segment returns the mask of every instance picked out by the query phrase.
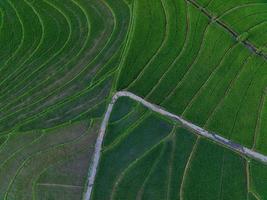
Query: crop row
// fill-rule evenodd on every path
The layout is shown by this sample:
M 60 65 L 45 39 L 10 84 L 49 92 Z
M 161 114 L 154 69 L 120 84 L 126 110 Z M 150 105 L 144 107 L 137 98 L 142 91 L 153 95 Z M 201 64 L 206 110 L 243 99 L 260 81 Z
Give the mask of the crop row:
M 254 148 L 261 152 L 265 152 L 262 146 L 266 143 L 264 124 L 265 114 L 264 110 L 267 79 L 266 72 L 266 59 L 261 53 L 253 51 L 259 46 L 249 46 L 250 42 L 246 37 L 241 40 L 242 30 L 234 30 L 232 34 L 231 26 L 226 23 L 231 21 L 233 12 L 228 12 L 227 8 L 233 11 L 237 8 L 245 12 L 243 8 L 255 10 L 262 4 L 262 10 L 266 9 L 264 3 L 251 3 L 235 2 L 224 4 L 218 1 L 211 1 L 205 10 L 200 9 L 201 1 L 197 7 L 194 1 L 173 1 L 157 1 L 157 4 L 151 4 L 147 1 L 134 1 L 135 21 L 131 38 L 125 61 L 122 68 L 117 86 L 118 90 L 126 89 L 154 103 L 159 104 L 169 111 L 175 113 L 196 124 L 209 130 L 213 131 L 250 148 Z M 240 21 L 232 24 L 235 28 L 239 24 L 250 24 L 250 20 L 244 20 L 239 12 Z M 154 21 L 158 21 L 157 31 L 151 28 L 145 29 Z M 212 8 L 224 11 L 215 19 Z M 146 41 L 150 43 L 149 48 L 144 48 Z M 177 25 L 180 29 L 177 34 Z M 148 36 L 153 42 L 148 41 Z M 240 4 L 240 8 L 235 4 Z M 241 36 L 236 38 L 236 34 Z M 228 16 L 229 20 L 225 21 Z
M 248 158 L 193 133 L 183 128 L 176 122 L 168 120 L 158 114 L 148 111 L 140 105 L 126 98 L 121 98 L 115 105 L 108 125 L 104 142 L 100 163 L 93 189 L 92 199 L 157 199 L 161 200 L 180 199 L 200 200 L 207 199 L 248 199 L 265 199 L 266 195 L 266 175 L 267 169 L 265 165 L 257 161 Z

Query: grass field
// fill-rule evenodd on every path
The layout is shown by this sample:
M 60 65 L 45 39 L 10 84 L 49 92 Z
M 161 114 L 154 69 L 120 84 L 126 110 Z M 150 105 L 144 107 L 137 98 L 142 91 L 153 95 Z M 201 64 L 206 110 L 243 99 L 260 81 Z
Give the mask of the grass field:
M 263 0 L 66 0 L 1 0 L 0 6 L 0 200 L 19 200 L 38 199 L 42 200 L 81 199 L 87 187 L 88 171 L 97 134 L 108 104 L 116 91 L 127 90 L 207 130 L 218 134 L 248 148 L 267 155 L 267 103 L 266 99 L 267 77 L 267 21 L 267 3 Z M 121 97 L 114 106 L 104 140 L 102 152 L 92 198 L 96 200 L 117 199 L 169 199 L 205 199 L 262 200 L 267 199 L 266 186 L 267 167 L 260 162 L 251 160 L 190 132 L 180 125 L 153 112 L 126 97 Z

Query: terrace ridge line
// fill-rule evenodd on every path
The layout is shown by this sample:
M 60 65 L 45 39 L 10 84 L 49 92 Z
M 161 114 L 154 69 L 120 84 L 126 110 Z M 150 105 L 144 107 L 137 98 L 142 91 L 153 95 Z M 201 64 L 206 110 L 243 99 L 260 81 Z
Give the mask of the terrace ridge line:
M 233 30 L 221 20 L 213 16 L 204 8 L 200 5 L 194 0 L 186 0 L 187 2 L 191 4 L 210 19 L 212 22 L 217 24 L 220 26 L 234 37 L 237 42 L 238 40 L 239 34 L 237 33 Z M 263 54 L 265 53 L 260 52 L 258 47 L 256 47 L 253 43 L 246 39 L 244 41 L 240 41 L 243 45 L 244 46 L 252 52 L 257 55 L 261 57 L 266 60 L 267 60 L 267 55 Z
M 99 163 L 102 145 L 106 130 L 113 107 L 117 100 L 121 97 L 127 97 L 141 104 L 151 110 L 164 116 L 172 119 L 182 124 L 182 126 L 190 130 L 196 134 L 205 138 L 207 138 L 221 145 L 241 154 L 251 158 L 262 162 L 267 165 L 267 156 L 255 151 L 241 145 L 223 137 L 215 133 L 210 132 L 184 119 L 179 116 L 167 111 L 163 108 L 147 101 L 141 97 L 127 91 L 117 91 L 113 96 L 109 104 L 102 121 L 98 137 L 96 143 L 92 162 L 89 169 L 89 174 L 87 186 L 87 190 L 85 192 L 83 199 L 86 200 L 90 200 L 93 187 L 95 181 L 95 177 L 97 172 L 97 168 Z

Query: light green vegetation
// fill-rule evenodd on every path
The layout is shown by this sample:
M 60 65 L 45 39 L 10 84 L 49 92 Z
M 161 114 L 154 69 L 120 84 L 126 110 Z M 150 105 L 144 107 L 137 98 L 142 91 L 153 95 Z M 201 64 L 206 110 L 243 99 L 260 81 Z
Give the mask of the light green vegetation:
M 216 0 L 211 0 L 208 5 L 205 6 L 206 10 L 220 19 L 232 29 L 236 32 L 241 34 L 247 33 L 249 41 L 253 42 L 257 47 L 266 46 L 266 33 L 267 29 L 265 20 L 267 15 L 266 14 L 267 6 L 265 0 L 252 0 L 246 1 L 248 0 L 230 1 L 223 2 Z M 203 6 L 202 0 L 198 1 Z
M 176 122 L 162 117 L 157 114 L 150 111 L 138 112 L 143 107 L 132 100 L 122 96 L 115 105 L 108 125 L 95 184 L 93 188 L 92 199 L 111 199 L 115 200 L 120 199 L 125 199 L 129 200 L 134 199 L 173 200 L 177 199 L 192 200 L 216 200 L 220 199 L 231 200 L 252 198 L 256 197 L 262 199 L 266 199 L 265 189 L 267 185 L 265 177 L 267 170 L 265 165 L 257 161 L 251 160 L 222 146 L 196 135 L 182 127 Z M 132 118 L 132 123 L 129 125 L 130 118 Z M 122 126 L 124 130 L 119 131 Z M 138 114 L 139 118 L 135 119 Z
M 266 152 L 262 146 L 266 142 L 264 123 L 265 115 L 265 90 L 267 83 L 266 59 L 263 54 L 265 49 L 264 45 L 265 19 L 267 8 L 263 0 L 236 1 L 198 0 L 175 1 L 169 0 L 160 1 L 160 5 L 150 5 L 148 1 L 136 0 L 133 4 L 135 22 L 132 26 L 131 34 L 132 38 L 128 38 L 128 44 L 125 58 L 122 62 L 122 67 L 117 86 L 118 90 L 126 89 L 154 103 L 159 104 L 169 111 L 177 114 L 198 125 L 248 147 L 253 148 L 261 152 Z M 144 28 L 145 24 L 152 24 L 156 20 L 148 13 L 158 12 L 159 24 L 157 32 Z M 154 41 L 144 53 L 146 38 L 148 34 L 158 39 Z M 256 29 L 257 35 L 251 32 L 255 24 L 262 24 L 263 28 Z M 163 27 L 161 24 L 161 19 L 165 19 Z M 138 4 L 145 4 L 141 9 Z M 141 17 L 143 24 L 139 21 Z
M 263 0 L 65 0 L 63 4 L 62 0 L 1 0 L 0 5 L 0 176 L 0 199 L 6 200 L 37 199 L 80 199 L 84 190 L 91 152 L 88 148 L 92 144 L 100 122 L 112 95 L 119 90 L 127 90 L 210 131 L 217 133 L 249 148 L 267 154 L 267 103 L 266 99 L 267 77 L 267 33 L 267 3 Z M 258 170 L 263 174 L 256 174 L 255 169 L 260 167 L 254 161 L 248 164 L 246 159 L 222 147 L 195 136 L 172 121 L 163 118 L 127 98 L 120 98 L 114 107 L 104 141 L 100 166 L 93 194 L 95 200 L 116 199 L 179 199 L 180 195 L 187 199 L 267 199 L 267 195 L 261 188 L 267 187 L 264 181 L 259 181 L 264 177 L 265 166 Z M 92 132 L 92 138 L 80 135 L 87 129 Z M 71 131 L 76 125 L 85 127 L 75 134 Z
M 198 144 L 192 157 L 192 160 L 188 169 L 186 178 L 185 178 L 183 194 L 184 194 L 184 199 L 215 199 L 213 200 L 222 199 L 246 199 L 247 195 L 247 190 L 245 164 L 245 159 L 230 151 L 209 142 L 205 140 L 200 140 Z

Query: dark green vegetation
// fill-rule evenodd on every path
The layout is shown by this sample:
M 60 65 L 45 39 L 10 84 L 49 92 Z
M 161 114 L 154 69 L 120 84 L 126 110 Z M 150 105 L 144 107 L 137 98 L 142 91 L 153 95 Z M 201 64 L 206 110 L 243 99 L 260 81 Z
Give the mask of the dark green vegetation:
M 256 161 L 251 160 L 215 143 L 194 134 L 183 128 L 176 122 L 165 119 L 157 114 L 147 110 L 145 108 L 129 99 L 123 97 L 118 100 L 114 107 L 105 137 L 100 164 L 92 196 L 92 199 L 124 199 L 173 200 L 177 199 L 192 200 L 216 200 L 220 199 L 231 200 L 254 198 L 259 199 L 266 199 L 267 174 L 267 170 L 266 166 Z
M 130 15 L 130 9 L 124 1 L 118 0 L 68 0 L 64 1 L 58 0 L 0 0 L 0 7 L 0 200 L 26 200 L 35 199 L 50 200 L 67 199 L 72 200 L 81 199 L 85 189 L 90 161 L 100 122 L 110 95 L 115 76 L 129 25 Z
M 94 121 L 89 122 L 81 122 L 47 131 L 32 131 L 20 133 L 20 132 L 10 135 L 6 142 L 2 144 L 1 149 L 0 180 L 1 184 L 0 191 L 0 199 L 30 199 L 34 197 L 36 199 L 56 199 L 61 198 L 66 195 L 63 199 L 80 199 L 86 182 L 89 164 L 90 159 L 94 149 L 94 144 L 99 126 L 99 122 Z M 67 193 L 73 194 L 67 198 L 68 194 Z
M 99 125 L 111 96 L 118 90 L 128 90 L 198 125 L 262 153 L 267 154 L 267 103 L 266 99 L 267 67 L 267 33 L 267 5 L 265 0 L 63 0 L 0 0 L 0 168 L 0 199 L 8 200 L 35 199 L 80 199 L 85 188 L 91 151 Z M 181 194 L 188 199 L 267 199 L 265 173 L 265 166 L 255 161 L 248 165 L 247 160 L 232 152 L 203 139 L 198 139 L 192 134 L 129 100 L 124 99 L 117 103 L 112 114 L 104 143 L 104 149 L 93 199 L 105 200 L 112 194 L 115 199 L 143 198 L 150 199 L 176 199 Z M 113 181 L 124 171 L 116 186 Z M 190 167 L 185 170 L 189 159 Z M 117 156 L 124 160 L 118 162 Z

